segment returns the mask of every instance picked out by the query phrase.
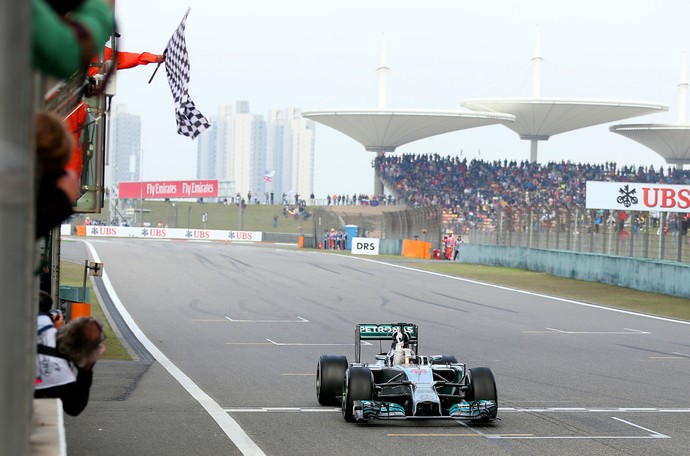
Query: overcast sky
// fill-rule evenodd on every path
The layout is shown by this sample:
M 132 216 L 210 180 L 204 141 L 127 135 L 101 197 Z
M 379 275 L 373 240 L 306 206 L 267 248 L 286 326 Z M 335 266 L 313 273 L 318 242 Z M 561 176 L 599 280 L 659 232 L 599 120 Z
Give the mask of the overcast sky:
M 252 113 L 266 115 L 268 110 L 295 107 L 307 110 L 335 108 L 376 108 L 378 95 L 376 71 L 385 32 L 388 67 L 387 108 L 460 109 L 460 100 L 484 97 L 531 97 L 532 67 L 538 23 L 543 57 L 541 95 L 545 97 L 574 97 L 646 101 L 670 106 L 668 113 L 630 119 L 619 123 L 675 123 L 678 119 L 678 91 L 683 53 L 690 45 L 690 0 L 520 0 L 351 0 L 344 2 L 318 0 L 182 1 L 116 0 L 121 51 L 161 53 L 188 7 L 192 8 L 187 21 L 186 37 L 191 65 L 190 95 L 201 112 L 209 118 L 216 115 L 220 106 L 247 99 Z M 141 115 L 144 180 L 196 179 L 196 142 L 176 134 L 172 98 L 162 66 L 152 83 L 148 84 L 154 64 L 118 72 L 118 92 L 112 103 L 125 104 L 129 113 Z M 372 155 L 356 142 L 328 127 L 316 124 L 315 191 L 317 198 L 334 193 L 369 193 L 373 191 Z M 539 145 L 539 162 L 566 160 L 595 163 L 614 161 L 624 164 L 663 165 L 663 158 L 633 141 L 609 131 L 608 124 L 557 135 Z M 529 160 L 529 143 L 504 126 L 491 126 L 447 134 L 401 146 L 396 153 L 435 153 L 485 159 Z

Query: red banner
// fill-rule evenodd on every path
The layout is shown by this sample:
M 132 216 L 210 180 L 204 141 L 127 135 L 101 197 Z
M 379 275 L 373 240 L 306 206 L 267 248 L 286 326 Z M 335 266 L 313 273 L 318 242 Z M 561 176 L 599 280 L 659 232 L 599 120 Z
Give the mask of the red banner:
M 152 199 L 175 198 L 191 198 L 218 197 L 218 180 L 194 180 L 192 181 L 165 181 L 143 182 L 120 182 L 118 196 L 121 199 L 136 199 L 143 198 Z

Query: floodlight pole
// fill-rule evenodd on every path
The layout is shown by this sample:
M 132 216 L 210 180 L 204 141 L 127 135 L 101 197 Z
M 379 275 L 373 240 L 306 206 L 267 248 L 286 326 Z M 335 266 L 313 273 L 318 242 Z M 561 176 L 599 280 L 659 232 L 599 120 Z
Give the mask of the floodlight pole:
M 543 62 L 541 55 L 540 34 L 539 25 L 537 25 L 537 34 L 535 48 L 535 55 L 531 60 L 533 68 L 532 95 L 533 98 L 537 98 L 540 97 L 541 75 L 541 66 Z
M 678 123 L 682 125 L 686 123 L 687 105 L 687 96 L 688 86 L 686 68 L 686 54 L 684 50 L 683 53 L 682 58 L 681 75 L 678 87 L 679 104 L 678 111 Z
M 387 80 L 387 74 L 390 70 L 386 63 L 385 32 L 382 36 L 382 41 L 379 65 L 376 71 L 378 74 L 378 108 L 385 108 L 386 102 Z
M 686 52 L 684 50 L 682 56 L 681 75 L 678 87 L 678 96 L 679 100 L 678 109 L 678 122 L 681 126 L 686 124 L 687 104 L 687 97 L 688 87 L 686 65 Z M 676 165 L 680 170 L 684 170 L 686 165 L 681 163 Z
M 379 66 L 376 70 L 378 74 L 378 108 L 381 109 L 385 108 L 386 102 L 387 80 L 387 73 L 391 70 L 387 65 L 386 59 L 385 32 L 382 36 L 382 41 Z M 374 196 L 384 195 L 384 186 L 382 181 L 376 177 L 376 169 L 374 172 Z M 377 157 L 383 157 L 385 153 L 384 151 L 376 151 Z
M 537 33 L 534 56 L 531 60 L 533 69 L 532 96 L 534 98 L 540 97 L 541 77 L 541 66 L 543 62 L 543 58 L 541 56 L 540 29 L 537 23 Z M 538 158 L 538 139 L 534 138 L 530 138 L 530 163 L 536 163 Z

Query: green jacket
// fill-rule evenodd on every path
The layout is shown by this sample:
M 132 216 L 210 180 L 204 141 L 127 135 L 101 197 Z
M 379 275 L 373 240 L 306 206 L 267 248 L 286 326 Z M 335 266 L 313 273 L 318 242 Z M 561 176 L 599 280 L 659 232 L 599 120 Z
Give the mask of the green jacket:
M 48 75 L 62 79 L 66 79 L 76 71 L 81 69 L 84 62 L 81 46 L 73 28 L 69 25 L 43 0 L 32 0 L 33 8 L 32 31 L 33 38 L 32 51 L 32 62 L 35 68 Z M 92 54 L 89 58 L 94 57 L 113 33 L 114 27 L 113 8 L 103 0 L 85 0 L 80 6 L 69 14 L 69 19 L 80 24 L 91 34 L 93 45 Z

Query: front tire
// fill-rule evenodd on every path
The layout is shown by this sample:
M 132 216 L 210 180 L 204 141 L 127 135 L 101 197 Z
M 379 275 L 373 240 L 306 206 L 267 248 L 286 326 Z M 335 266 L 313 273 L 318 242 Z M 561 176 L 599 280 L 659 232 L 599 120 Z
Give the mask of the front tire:
M 468 369 L 471 381 L 467 399 L 470 401 L 476 401 L 483 400 L 494 401 L 498 406 L 497 391 L 494 377 L 490 368 L 484 367 L 477 368 L 472 368 Z M 485 422 L 492 421 L 492 418 L 487 418 L 478 421 Z
M 354 401 L 361 400 L 373 400 L 374 394 L 374 382 L 373 375 L 369 369 L 365 367 L 350 367 L 345 374 L 345 388 L 343 393 L 342 410 L 344 419 L 348 422 L 355 422 L 353 411 Z
M 316 393 L 318 402 L 322 405 L 338 405 L 338 397 L 342 394 L 345 375 L 348 366 L 347 357 L 338 355 L 322 355 L 319 359 L 317 366 L 316 381 Z

